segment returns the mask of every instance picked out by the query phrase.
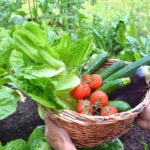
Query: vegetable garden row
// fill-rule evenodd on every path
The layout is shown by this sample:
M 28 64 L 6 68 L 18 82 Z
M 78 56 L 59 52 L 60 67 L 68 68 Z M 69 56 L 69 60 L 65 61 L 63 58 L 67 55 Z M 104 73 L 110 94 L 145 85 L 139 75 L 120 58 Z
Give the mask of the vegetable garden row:
M 88 20 L 81 10 L 84 2 L 66 1 L 62 1 L 50 2 L 46 0 L 35 0 L 32 2 L 28 1 L 28 3 L 20 0 L 12 1 L 1 0 L 0 5 L 4 10 L 10 12 L 0 18 L 2 22 L 0 29 L 0 121 L 4 119 L 16 112 L 18 101 L 24 102 L 24 96 L 27 96 L 37 103 L 39 115 L 44 120 L 44 113 L 46 109 L 62 113 L 64 109 L 82 117 L 95 119 L 98 118 L 100 123 L 104 117 L 116 116 L 121 113 L 131 112 L 136 106 L 142 102 L 150 86 L 150 37 L 147 35 L 143 36 L 139 36 L 134 23 L 130 17 L 112 23 L 107 25 L 100 17 L 100 15 L 93 15 L 92 22 Z M 49 150 L 53 148 L 46 142 L 44 135 L 44 126 L 38 126 L 32 133 L 26 142 L 22 139 L 11 141 L 4 145 L 0 144 L 0 150 Z M 103 150 L 107 149 L 124 150 L 123 145 L 116 135 L 104 144 L 96 144 L 97 147 L 88 149 Z M 22 8 L 24 4 L 29 7 L 29 13 L 26 13 Z M 97 1 L 93 0 L 90 5 L 96 5 Z M 16 20 L 11 18 L 16 15 Z

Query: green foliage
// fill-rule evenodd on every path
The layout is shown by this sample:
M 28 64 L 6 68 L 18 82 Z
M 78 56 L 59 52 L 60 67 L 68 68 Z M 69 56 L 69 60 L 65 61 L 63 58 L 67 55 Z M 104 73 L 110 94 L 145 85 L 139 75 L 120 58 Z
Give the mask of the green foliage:
M 84 148 L 78 150 L 124 150 L 124 147 L 122 143 L 119 139 L 115 139 L 113 140 L 108 142 L 97 146 L 98 147 L 90 148 Z
M 3 28 L 0 28 L 0 67 L 5 68 L 3 69 L 8 69 L 9 67 L 9 57 L 12 50 L 12 39 L 10 35 L 10 31 Z
M 24 25 L 18 26 L 13 34 L 13 41 L 15 49 L 11 53 L 9 60 L 11 71 L 11 76 L 7 77 L 11 80 L 11 84 L 15 87 L 23 91 L 27 95 L 37 102 L 49 108 L 59 109 L 63 109 L 63 108 L 75 110 L 76 102 L 75 100 L 71 98 L 70 94 L 70 90 L 77 86 L 80 82 L 79 76 L 81 75 L 81 69 L 82 63 L 87 60 L 91 52 L 90 48 L 91 44 L 91 38 L 90 36 L 73 41 L 70 37 L 68 33 L 64 32 L 56 42 L 49 46 L 49 34 L 47 34 L 47 30 L 44 26 L 40 26 L 34 23 L 25 23 Z
M 21 139 L 17 139 L 19 140 L 15 140 L 8 143 L 7 144 L 4 148 L 3 146 L 4 150 L 27 150 L 28 149 L 25 141 Z
M 16 111 L 18 99 L 16 93 L 15 94 L 14 90 L 11 89 L 4 86 L 3 86 L 1 87 L 0 88 L 0 120 L 4 119 L 5 118 L 12 114 Z
M 99 16 L 95 15 L 94 14 L 93 21 L 93 34 L 95 41 L 96 46 L 101 49 L 109 52 L 111 56 L 117 56 L 120 52 L 121 51 L 125 48 L 126 44 L 126 36 L 125 38 L 126 27 L 125 22 L 122 20 L 117 21 L 119 22 L 113 23 L 111 24 L 113 25 L 107 26 L 106 25 Z
M 148 150 L 149 148 L 148 144 L 142 141 L 141 144 L 143 144 L 144 148 L 144 150 Z
M 44 138 L 44 133 L 45 129 L 44 126 L 37 126 L 39 127 L 35 128 L 29 138 L 27 143 L 30 150 L 51 150 L 50 146 L 49 145 Z
M 0 145 L 0 150 L 52 150 L 52 149 L 49 145 L 44 138 L 44 133 L 45 127 L 43 126 L 39 126 L 33 130 L 29 138 L 27 144 L 24 140 L 20 139 L 12 141 L 8 143 L 4 146 Z
M 6 28 L 15 23 L 17 23 L 25 21 L 26 20 L 21 18 L 25 16 L 25 12 L 23 11 L 18 10 L 21 8 L 23 4 L 23 0 L 1 0 L 0 3 L 0 27 L 4 27 Z M 17 16 L 13 16 L 13 13 L 17 14 L 15 15 Z M 18 17 L 19 16 L 21 17 Z
M 52 149 L 45 139 L 44 136 L 45 126 L 39 126 L 35 128 L 32 132 L 27 142 L 27 144 L 24 140 L 20 139 L 12 141 L 8 143 L 4 146 L 0 145 L 0 150 L 52 150 Z M 107 149 L 112 150 L 124 150 L 124 148 L 122 143 L 119 139 L 115 139 L 113 140 L 108 142 L 100 145 L 96 147 L 92 148 L 81 148 L 77 150 L 109 150 Z
M 96 45 L 98 48 L 103 50 L 108 51 L 111 57 L 119 57 L 123 60 L 130 61 L 134 61 L 139 59 L 142 58 L 142 57 L 150 54 L 150 37 L 148 36 L 139 36 L 135 27 L 135 23 L 134 23 L 132 18 L 126 18 L 122 19 L 117 22 L 113 22 L 111 25 L 107 25 L 99 16 L 95 15 L 93 19 L 93 31 L 94 41 Z

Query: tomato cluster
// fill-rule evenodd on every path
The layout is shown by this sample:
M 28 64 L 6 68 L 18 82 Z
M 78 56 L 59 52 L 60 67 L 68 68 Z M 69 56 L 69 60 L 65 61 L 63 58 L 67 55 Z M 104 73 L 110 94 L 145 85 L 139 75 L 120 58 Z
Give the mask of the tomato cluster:
M 102 116 L 106 116 L 117 113 L 118 111 L 116 108 L 110 105 L 109 104 L 108 97 L 106 93 L 97 89 L 99 88 L 103 85 L 103 81 L 100 75 L 96 74 L 88 75 L 90 74 L 85 74 L 82 78 L 82 82 L 74 89 L 71 92 L 72 97 L 78 100 L 77 107 L 77 109 L 76 107 L 78 113 L 86 115 L 97 115 L 97 114 Z

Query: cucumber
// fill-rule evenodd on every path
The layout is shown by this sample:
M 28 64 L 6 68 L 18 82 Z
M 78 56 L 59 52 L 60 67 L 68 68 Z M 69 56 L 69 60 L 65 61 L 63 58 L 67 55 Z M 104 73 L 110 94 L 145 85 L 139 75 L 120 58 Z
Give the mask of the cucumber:
M 150 55 L 144 57 L 143 58 L 136 61 L 130 64 L 116 72 L 104 80 L 106 82 L 114 80 L 119 78 L 128 77 L 129 76 L 137 70 L 140 66 L 145 65 L 150 65 Z
M 104 69 L 98 73 L 102 78 L 104 80 L 105 79 L 120 69 L 126 66 L 125 62 L 123 61 L 119 61 L 112 64 L 112 65 L 105 69 Z
M 113 101 L 109 101 L 109 105 L 111 105 L 115 107 L 116 107 L 119 112 L 123 112 L 127 111 L 131 109 L 131 107 L 127 102 L 119 100 L 115 100 Z
M 109 95 L 110 94 L 118 90 L 123 87 L 124 87 L 129 84 L 131 83 L 131 81 L 129 77 L 125 78 L 118 79 L 110 82 L 108 82 L 98 89 L 104 92 Z
M 104 63 L 108 60 L 108 53 L 106 52 L 102 52 L 104 53 L 99 54 L 94 58 L 96 59 L 94 59 L 90 62 L 89 67 L 87 70 L 82 73 L 83 74 L 89 74 L 93 73 Z

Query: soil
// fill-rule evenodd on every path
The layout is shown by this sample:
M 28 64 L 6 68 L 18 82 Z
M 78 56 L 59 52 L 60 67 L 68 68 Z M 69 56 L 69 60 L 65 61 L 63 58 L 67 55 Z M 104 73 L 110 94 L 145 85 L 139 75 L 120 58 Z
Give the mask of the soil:
M 35 102 L 29 99 L 27 99 L 25 103 L 19 102 L 18 105 L 16 113 L 15 113 L 12 115 L 1 121 L 0 122 L 0 140 L 2 144 L 4 144 L 9 141 L 16 139 L 20 139 L 19 138 L 27 140 L 33 129 L 39 125 L 44 124 L 43 120 L 40 119 L 38 115 L 37 108 L 37 106 Z
M 0 141 L 4 144 L 12 140 L 21 138 L 25 140 L 27 140 L 32 131 L 36 126 L 44 124 L 43 120 L 40 119 L 38 115 L 37 108 L 37 104 L 33 101 L 29 99 L 27 99 L 25 103 L 18 103 L 18 107 L 16 113 L 15 113 L 2 121 L 0 121 Z M 129 132 L 124 135 L 120 138 L 123 143 L 125 147 L 125 150 L 144 150 L 144 145 L 140 142 L 143 142 L 149 145 L 150 145 L 150 131 L 142 129 L 134 125 Z

